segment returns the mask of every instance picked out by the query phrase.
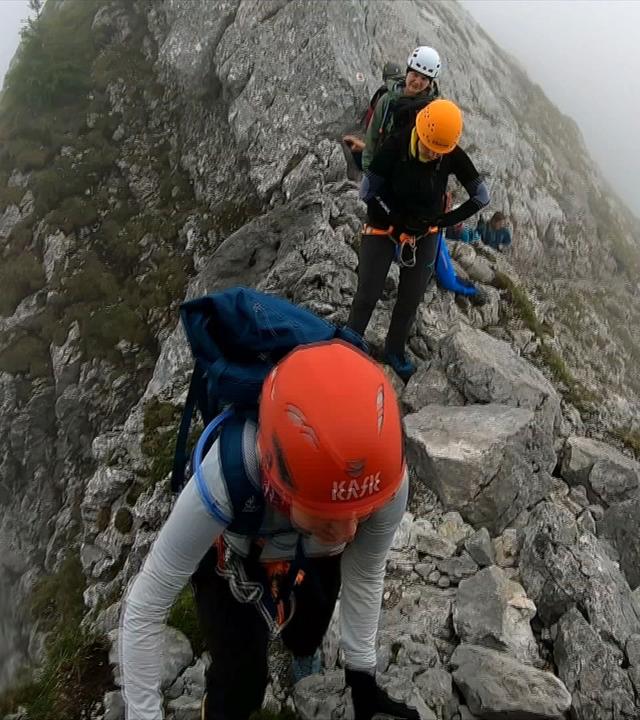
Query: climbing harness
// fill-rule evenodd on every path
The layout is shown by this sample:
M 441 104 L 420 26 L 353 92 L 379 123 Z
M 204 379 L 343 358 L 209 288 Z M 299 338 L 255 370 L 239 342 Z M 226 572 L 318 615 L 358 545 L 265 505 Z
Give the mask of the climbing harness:
M 296 605 L 294 589 L 304 582 L 306 574 L 304 567 L 306 560 L 302 547 L 302 539 L 299 540 L 295 558 L 291 561 L 275 561 L 265 562 L 258 560 L 265 543 L 265 538 L 254 539 L 248 558 L 243 558 L 236 554 L 221 535 L 216 540 L 217 560 L 216 573 L 228 581 L 231 593 L 238 602 L 253 604 L 265 621 L 273 638 L 279 635 L 292 619 Z
M 393 235 L 394 227 L 390 226 L 386 229 L 378 228 L 365 224 L 362 231 L 363 235 L 386 236 L 394 242 L 395 246 L 395 262 L 401 267 L 411 268 L 416 266 L 416 250 L 418 241 L 427 235 L 438 232 L 438 227 L 433 227 L 428 228 L 427 232 L 420 235 L 411 235 L 407 233 L 401 233 L 397 238 Z

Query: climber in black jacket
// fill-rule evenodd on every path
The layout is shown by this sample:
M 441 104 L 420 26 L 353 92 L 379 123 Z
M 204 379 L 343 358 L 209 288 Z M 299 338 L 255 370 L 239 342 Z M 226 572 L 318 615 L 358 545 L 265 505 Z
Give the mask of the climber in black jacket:
M 415 371 L 415 367 L 405 355 L 405 346 L 416 311 L 433 273 L 438 247 L 438 230 L 465 220 L 489 203 L 489 195 L 487 187 L 467 154 L 457 145 L 462 132 L 463 122 L 461 110 L 451 101 L 438 98 L 418 113 L 415 125 L 389 137 L 372 161 L 361 185 L 361 197 L 367 204 L 367 219 L 360 248 L 358 288 L 350 312 L 348 326 L 363 336 L 376 304 L 382 293 L 390 265 L 395 256 L 401 266 L 397 300 L 394 307 L 385 347 L 386 360 L 405 382 Z M 469 194 L 469 199 L 453 211 L 443 212 L 448 177 L 454 174 Z

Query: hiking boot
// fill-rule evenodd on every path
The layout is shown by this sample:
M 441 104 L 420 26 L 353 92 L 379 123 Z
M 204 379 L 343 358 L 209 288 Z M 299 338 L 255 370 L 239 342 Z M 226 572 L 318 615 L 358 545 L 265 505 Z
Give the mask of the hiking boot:
M 291 678 L 294 685 L 301 680 L 315 673 L 319 673 L 321 669 L 321 661 L 320 650 L 318 649 L 313 655 L 305 656 L 295 656 L 292 658 L 291 669 Z
M 416 372 L 416 365 L 406 357 L 404 353 L 400 354 L 385 352 L 385 361 L 406 384 L 412 375 Z

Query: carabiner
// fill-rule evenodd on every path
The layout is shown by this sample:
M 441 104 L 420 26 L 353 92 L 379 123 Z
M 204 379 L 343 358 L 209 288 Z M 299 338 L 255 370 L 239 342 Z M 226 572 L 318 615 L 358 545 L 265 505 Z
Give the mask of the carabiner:
M 416 237 L 403 233 L 402 233 L 396 243 L 396 262 L 402 267 L 406 267 L 408 268 L 415 267 L 417 261 L 416 256 Z M 407 258 L 406 248 L 409 248 L 408 256 Z

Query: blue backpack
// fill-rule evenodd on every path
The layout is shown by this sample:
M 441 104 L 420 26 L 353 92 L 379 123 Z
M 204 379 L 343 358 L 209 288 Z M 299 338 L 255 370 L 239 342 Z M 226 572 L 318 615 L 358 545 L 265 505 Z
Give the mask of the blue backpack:
M 209 511 L 225 523 L 231 532 L 250 536 L 258 533 L 264 513 L 264 500 L 262 489 L 249 476 L 245 467 L 242 449 L 242 433 L 247 418 L 256 418 L 258 401 L 263 382 L 274 365 L 297 346 L 336 339 L 346 340 L 365 352 L 366 344 L 360 336 L 346 328 L 339 328 L 312 313 L 285 300 L 247 288 L 237 287 L 186 302 L 181 305 L 181 320 L 195 360 L 195 364 L 178 435 L 171 482 L 173 492 L 178 493 L 184 485 L 187 462 L 187 440 L 195 408 L 199 410 L 206 427 L 199 439 L 193 455 L 192 467 L 200 494 Z M 233 520 L 224 517 L 209 492 L 200 472 L 201 460 L 217 434 L 220 441 L 220 456 L 234 514 Z

